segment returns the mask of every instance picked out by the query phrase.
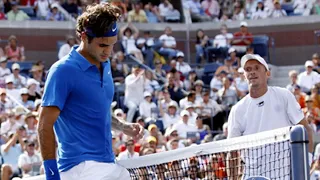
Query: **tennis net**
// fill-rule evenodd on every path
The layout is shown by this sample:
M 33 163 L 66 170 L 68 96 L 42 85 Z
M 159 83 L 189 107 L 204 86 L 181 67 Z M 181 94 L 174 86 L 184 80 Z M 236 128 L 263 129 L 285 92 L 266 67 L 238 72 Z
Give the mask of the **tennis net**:
M 210 180 L 236 180 L 241 179 L 245 180 L 251 177 L 261 176 L 274 180 L 302 180 L 300 179 L 308 180 L 309 177 L 307 137 L 305 129 L 300 126 L 288 127 L 264 132 L 256 134 L 192 146 L 180 149 L 153 154 L 144 156 L 134 159 L 118 161 L 117 163 L 125 167 L 129 170 L 132 180 Z

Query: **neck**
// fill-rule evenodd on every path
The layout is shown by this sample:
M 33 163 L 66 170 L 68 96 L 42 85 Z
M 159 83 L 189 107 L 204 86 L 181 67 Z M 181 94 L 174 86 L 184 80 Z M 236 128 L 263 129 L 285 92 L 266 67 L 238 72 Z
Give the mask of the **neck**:
M 258 98 L 264 95 L 268 90 L 268 88 L 266 84 L 264 87 L 256 87 L 252 88 L 254 87 L 249 88 L 249 93 L 252 98 Z
M 28 152 L 28 153 L 29 156 L 33 156 L 35 154 L 31 152 Z
M 101 65 L 100 62 L 93 59 L 89 54 L 87 50 L 84 46 L 84 44 L 85 43 L 81 42 L 77 50 L 84 58 L 92 64 L 98 67 L 99 70 Z

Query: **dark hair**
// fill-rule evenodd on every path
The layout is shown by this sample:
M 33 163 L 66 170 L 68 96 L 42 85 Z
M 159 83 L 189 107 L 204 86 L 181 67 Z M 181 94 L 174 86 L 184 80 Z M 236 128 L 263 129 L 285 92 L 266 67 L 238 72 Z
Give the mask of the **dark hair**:
M 110 30 L 108 29 L 112 28 L 112 26 L 119 18 L 121 16 L 121 12 L 119 8 L 109 3 L 106 3 L 102 4 L 95 4 L 89 5 L 87 6 L 85 11 L 78 17 L 76 27 L 76 31 L 79 37 L 80 33 L 85 31 L 86 29 L 90 29 L 91 32 L 97 37 L 103 37 L 104 34 Z M 94 37 L 88 36 L 88 42 L 90 43 Z
M 262 5 L 261 10 L 264 11 L 264 7 L 265 9 L 264 4 L 265 3 L 262 3 Z M 257 4 L 256 10 L 257 12 L 259 8 Z

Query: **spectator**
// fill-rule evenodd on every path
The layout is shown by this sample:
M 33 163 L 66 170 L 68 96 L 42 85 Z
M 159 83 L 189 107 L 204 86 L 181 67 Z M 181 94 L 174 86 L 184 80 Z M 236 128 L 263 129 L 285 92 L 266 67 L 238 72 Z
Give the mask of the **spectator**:
M 50 10 L 50 4 L 48 0 L 37 0 L 35 1 L 35 5 L 34 7 L 36 11 L 36 15 L 39 20 L 45 20 L 45 19 L 48 14 Z
M 197 130 L 199 134 L 199 139 L 197 140 L 201 140 L 199 141 L 203 140 L 206 135 L 211 135 L 211 130 L 209 126 L 207 124 L 203 124 L 203 120 L 202 116 L 198 115 L 197 114 L 196 120 L 196 124 L 195 124 L 197 128 Z
M 184 61 L 184 53 L 182 52 L 178 52 L 176 55 L 177 59 L 176 70 L 177 70 L 183 74 L 183 76 L 187 76 L 191 70 L 191 68 L 189 64 L 185 62 Z
M 199 78 L 198 78 L 195 70 L 193 68 L 189 73 L 189 75 L 185 78 L 183 84 L 184 82 L 184 88 L 186 91 L 190 91 L 193 87 L 195 83 Z
M 117 69 L 121 72 L 126 76 L 129 74 L 129 69 L 128 65 L 124 63 L 125 57 L 122 51 L 118 51 L 115 56 L 114 58 L 117 60 Z
M 42 164 L 42 161 L 40 155 L 36 153 L 35 149 L 35 145 L 37 145 L 32 141 L 27 141 L 25 149 L 25 152 L 19 156 L 18 161 L 18 165 L 22 172 L 22 177 L 25 178 L 35 176 L 40 174 L 40 168 Z
M 253 40 L 252 34 L 248 31 L 248 26 L 247 22 L 244 22 L 244 21 L 240 23 L 240 31 L 233 34 L 234 38 L 231 43 L 233 48 L 238 52 L 241 53 L 245 53 L 246 51 L 247 46 L 252 44 Z
M 160 86 L 158 82 L 158 81 L 155 80 L 154 75 L 151 71 L 146 71 L 145 74 L 145 90 L 151 93 L 151 94 L 155 94 L 156 92 L 156 91 L 160 90 Z
M 29 93 L 27 88 L 21 88 L 20 91 L 21 99 L 20 103 L 26 108 L 30 110 L 33 110 L 34 108 L 34 102 L 30 100 L 28 100 L 29 96 Z
M 152 101 L 152 96 L 150 92 L 146 91 L 145 91 L 143 95 L 144 99 L 144 101 L 142 101 L 139 105 L 139 110 L 140 116 L 142 116 L 144 118 L 152 117 L 152 109 L 157 108 L 156 104 L 153 102 Z
M 20 97 L 19 89 L 17 89 L 15 88 L 13 83 L 14 81 L 12 77 L 7 77 L 5 83 L 6 81 L 6 91 L 8 96 L 12 96 L 15 99 L 19 99 Z
M 228 123 L 227 122 L 223 124 L 223 132 L 214 136 L 213 141 L 217 141 L 227 139 L 228 133 Z
M 179 101 L 179 105 L 181 109 L 185 109 L 188 104 L 190 104 L 194 105 L 195 103 L 196 95 L 194 91 L 190 91 L 187 96 Z
M 128 122 L 132 122 L 133 119 L 136 112 L 137 111 L 140 104 L 143 100 L 144 85 L 145 81 L 144 74 L 144 70 L 140 69 L 139 65 L 133 66 L 132 73 L 125 78 L 125 95 L 124 104 L 128 107 L 127 120 Z
M 9 111 L 7 110 L 10 110 L 14 108 L 14 103 L 7 98 L 6 91 L 5 89 L 1 88 L 0 91 L 0 114 L 4 114 L 4 113 Z
M 179 137 L 185 139 L 187 138 L 187 133 L 190 132 L 196 132 L 197 130 L 196 126 L 189 123 L 189 112 L 186 110 L 182 110 L 180 114 L 181 120 L 178 122 L 174 124 L 172 128 L 176 129 Z
M 0 87 L 5 87 L 5 80 L 7 76 L 11 74 L 11 72 L 9 68 L 7 68 L 7 58 L 5 57 L 1 57 L 0 60 Z
M 126 21 L 128 15 L 127 10 L 127 6 L 126 4 L 121 1 L 123 0 L 114 0 L 110 3 L 116 6 L 120 9 L 121 9 L 122 13 L 121 12 L 122 16 L 123 17 L 120 17 L 124 19 L 121 19 L 121 23 L 122 22 Z
M 220 6 L 218 2 L 216 1 L 218 0 L 205 0 L 201 2 L 202 9 L 203 9 L 206 14 L 207 15 L 213 19 L 218 18 L 218 17 L 220 14 Z
M 39 92 L 36 91 L 41 87 L 39 85 L 40 83 L 34 79 L 33 78 L 29 78 L 27 81 L 27 86 L 26 86 L 28 90 L 28 100 L 33 101 L 31 102 L 35 102 L 36 99 L 41 99 L 41 96 Z
M 139 157 L 139 153 L 135 152 L 134 149 L 134 144 L 135 144 L 133 139 L 128 139 L 126 143 L 125 142 L 126 150 L 124 151 L 119 153 L 118 160 L 124 160 L 131 159 Z
M 196 49 L 196 63 L 199 64 L 204 61 L 205 55 L 205 49 L 210 45 L 209 38 L 207 35 L 205 35 L 204 31 L 202 29 L 198 29 L 196 33 L 196 43 L 195 47 Z
M 150 2 L 144 6 L 144 10 L 146 14 L 147 18 L 147 21 L 150 23 L 156 23 L 160 21 L 161 21 L 160 13 L 159 12 L 157 8 L 158 7 L 152 6 L 154 5 Z
M 318 53 L 314 53 L 312 57 L 312 60 L 314 64 L 314 69 L 313 70 L 319 73 L 320 73 L 320 58 Z
M 142 8 L 141 7 L 141 3 L 139 2 L 137 2 L 133 5 L 134 9 L 130 11 L 129 10 L 128 17 L 128 22 L 135 22 L 144 23 L 148 22 L 146 14 Z
M 263 5 L 263 0 L 246 0 L 245 6 L 246 16 L 247 19 L 252 19 L 252 16 L 255 11 L 256 11 L 257 5 L 258 3 L 262 3 Z
M 238 97 L 237 92 L 235 88 L 231 86 L 230 79 L 228 78 L 223 78 L 222 80 L 223 84 L 223 88 L 218 91 L 218 94 L 220 99 L 222 103 L 222 105 L 224 105 L 226 109 L 230 108 L 238 101 Z
M 24 61 L 25 59 L 24 51 L 24 47 L 21 45 L 22 46 L 18 46 L 17 36 L 11 35 L 8 39 L 8 44 L 5 48 L 5 53 L 8 60 L 11 61 L 17 62 L 18 61 Z
M 320 110 L 320 100 L 319 87 L 315 86 L 313 86 L 311 90 L 311 94 L 310 97 L 312 98 L 313 102 L 313 106 L 319 108 Z
M 52 4 L 50 9 L 47 14 L 45 19 L 48 21 L 64 21 L 64 17 L 63 15 L 58 9 L 56 4 Z
M 144 62 L 144 58 L 140 49 L 138 49 L 136 45 L 136 41 L 139 35 L 139 30 L 131 23 L 126 24 L 128 25 L 123 26 L 120 30 L 119 34 L 122 41 L 122 45 L 126 52 L 126 54 L 132 54 L 143 63 Z
M 75 37 L 71 35 L 67 35 L 66 38 L 66 43 L 61 46 L 58 53 L 58 59 L 62 59 L 64 56 L 68 55 L 71 49 L 76 43 L 76 39 Z
M 240 99 L 247 95 L 247 94 L 249 91 L 248 87 L 249 89 L 248 83 L 245 78 L 244 75 L 244 71 L 242 67 L 239 67 L 237 73 L 238 71 L 238 78 L 237 76 L 234 80 L 234 83 L 233 84 L 237 91 L 239 95 L 239 97 Z
M 10 109 L 6 111 L 7 117 L 5 121 L 1 123 L 1 127 L 0 131 L 3 136 L 5 137 L 9 137 L 10 132 L 11 133 L 15 133 L 19 128 L 22 124 L 21 124 L 15 120 L 15 114 L 12 109 Z
M 218 96 L 217 92 L 221 89 L 223 88 L 222 79 L 227 76 L 228 73 L 226 71 L 222 71 L 218 74 L 216 73 L 213 77 L 211 81 L 210 80 L 210 84 L 211 94 L 210 95 L 213 100 L 218 100 Z
M 20 75 L 20 65 L 18 63 L 14 63 L 11 68 L 13 73 L 7 76 L 7 78 L 11 79 L 13 80 L 14 88 L 19 89 L 26 86 L 26 78 L 24 76 Z
M 290 91 L 293 92 L 295 85 L 297 85 L 298 72 L 294 70 L 290 70 L 292 71 L 289 71 L 289 77 L 291 82 L 285 87 Z
M 189 1 L 185 1 L 184 7 L 185 5 L 186 9 L 189 9 L 192 21 L 195 22 L 199 22 L 210 21 L 211 19 L 204 11 L 200 4 L 199 0 L 187 0 Z
M 313 101 L 312 97 L 308 96 L 306 96 L 305 101 L 306 105 L 307 106 L 302 109 L 302 110 L 307 118 L 309 118 L 308 120 L 310 124 L 312 123 L 316 125 L 317 126 L 319 126 L 320 122 L 320 109 L 316 107 L 313 106 Z M 316 132 L 318 129 L 320 128 L 316 128 Z
M 180 118 L 177 112 L 178 112 L 178 105 L 175 101 L 172 101 L 168 104 L 167 108 L 168 109 L 164 111 L 162 107 L 161 109 L 161 105 L 159 106 L 160 110 L 160 116 L 161 114 L 164 129 L 170 128 L 176 123 L 180 120 Z
M 295 97 L 301 108 L 304 108 L 306 106 L 305 101 L 306 94 L 302 92 L 301 93 L 301 89 L 299 85 L 294 85 L 293 88 L 293 92 L 292 90 L 294 97 L 295 95 Z
M 79 14 L 78 11 L 78 7 L 76 3 L 76 0 L 66 0 L 65 3 L 62 4 L 62 7 L 70 14 L 75 18 L 77 18 L 78 14 Z
M 163 112 L 168 112 L 168 107 L 171 102 L 172 101 L 173 101 L 170 96 L 170 94 L 165 88 L 164 90 L 159 92 L 158 97 L 158 101 L 159 101 L 158 103 L 160 111 L 161 116 L 162 115 L 161 113 L 161 109 Z
M 232 19 L 235 20 L 241 21 L 245 19 L 245 16 L 244 11 L 241 4 L 238 2 L 236 2 L 234 6 L 233 16 Z
M 230 44 L 233 38 L 233 34 L 229 33 L 228 34 L 228 30 L 227 25 L 223 24 L 222 24 L 220 28 L 220 34 L 216 35 L 213 41 L 212 46 L 207 48 L 208 57 L 209 63 L 211 60 L 212 53 L 216 58 L 221 57 L 224 59 L 227 58 L 228 54 L 228 50 L 230 46 Z
M 162 43 L 162 47 L 161 47 L 159 52 L 161 55 L 168 56 L 170 61 L 174 56 L 175 58 L 177 51 L 175 50 L 176 48 L 176 41 L 174 37 L 172 35 L 172 29 L 170 27 L 166 27 L 164 33 L 164 34 L 159 37 L 159 41 L 163 42 Z
M 44 80 L 45 75 L 46 75 L 44 71 L 44 67 L 42 65 L 38 64 L 39 65 L 33 65 L 30 71 L 31 73 L 31 78 L 35 79 L 39 84 L 40 88 L 43 88 L 44 87 L 45 79 Z M 40 89 L 35 90 L 40 94 Z
M 171 99 L 177 102 L 178 102 L 182 99 L 184 95 L 181 88 L 180 79 L 179 81 L 175 79 L 174 75 L 175 74 L 171 72 L 167 74 L 167 79 L 168 83 L 166 85 L 165 89 L 169 92 Z
M 281 8 L 281 5 L 279 0 L 274 0 L 274 5 L 273 9 L 270 9 L 268 17 L 275 18 L 283 17 L 287 16 L 287 15 L 286 11 Z
M 297 83 L 301 88 L 302 91 L 306 93 L 309 93 L 313 85 L 314 85 L 320 82 L 320 77 L 318 73 L 314 71 L 313 70 L 314 65 L 312 61 L 309 60 L 305 62 L 305 68 L 306 70 L 298 75 L 298 78 Z
M 119 83 L 123 84 L 124 83 L 125 75 L 124 76 L 123 72 L 119 71 L 117 68 L 117 61 L 116 59 L 112 59 L 111 62 L 111 71 L 113 79 L 114 84 L 115 83 Z
M 175 22 L 180 21 L 180 12 L 173 8 L 172 4 L 168 1 L 170 0 L 162 0 L 162 3 L 159 4 L 159 11 L 162 23 L 163 21 L 168 22 Z
M 23 148 L 25 144 L 23 140 L 23 134 L 25 130 L 23 126 L 22 126 L 15 132 L 13 132 L 9 134 L 9 139 L 6 144 L 1 145 L 1 152 L 4 163 L 2 166 L 1 177 L 2 180 L 8 180 L 13 177 L 19 177 L 21 173 L 20 173 L 18 165 L 18 157 L 22 154 L 23 150 Z
M 4 8 L 0 7 L 0 20 L 6 20 L 6 15 L 3 11 L 3 9 Z
M 263 3 L 263 0 L 258 0 L 258 2 L 256 8 L 252 13 L 251 19 L 257 20 L 258 19 L 264 19 L 268 17 L 268 13 L 266 8 Z
M 25 121 L 26 133 L 26 137 L 28 140 L 29 141 L 35 142 L 36 141 L 38 137 L 37 132 L 37 119 L 36 119 L 38 114 L 34 112 L 30 112 L 25 115 L 24 123 Z
M 10 8 L 12 8 L 7 14 L 7 19 L 10 21 L 20 21 L 29 20 L 30 18 L 26 13 L 21 10 L 18 9 L 18 6 L 16 2 L 10 2 L 12 3 L 12 7 Z
M 165 139 L 161 132 L 160 132 L 158 127 L 154 124 L 150 124 L 148 127 L 148 129 L 150 136 L 148 137 L 153 137 L 157 140 L 155 141 L 156 143 L 155 145 L 156 149 L 160 149 L 164 146 L 166 142 L 165 143 Z

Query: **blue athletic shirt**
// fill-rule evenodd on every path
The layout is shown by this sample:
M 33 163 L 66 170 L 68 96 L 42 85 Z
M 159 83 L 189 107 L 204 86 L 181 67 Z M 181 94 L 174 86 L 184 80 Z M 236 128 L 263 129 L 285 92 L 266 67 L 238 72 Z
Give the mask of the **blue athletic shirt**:
M 66 171 L 84 161 L 94 161 L 110 163 L 114 163 L 114 155 L 112 149 L 111 120 L 111 112 L 110 107 L 113 99 L 114 89 L 113 81 L 109 61 L 102 63 L 103 71 L 103 77 L 96 66 L 94 66 L 75 50 L 79 47 L 75 46 L 68 55 L 63 58 L 52 65 L 49 71 L 45 85 L 44 93 L 42 102 L 42 106 L 57 106 L 61 111 L 59 116 L 54 125 L 54 130 L 57 138 L 58 146 L 58 165 L 59 171 Z

